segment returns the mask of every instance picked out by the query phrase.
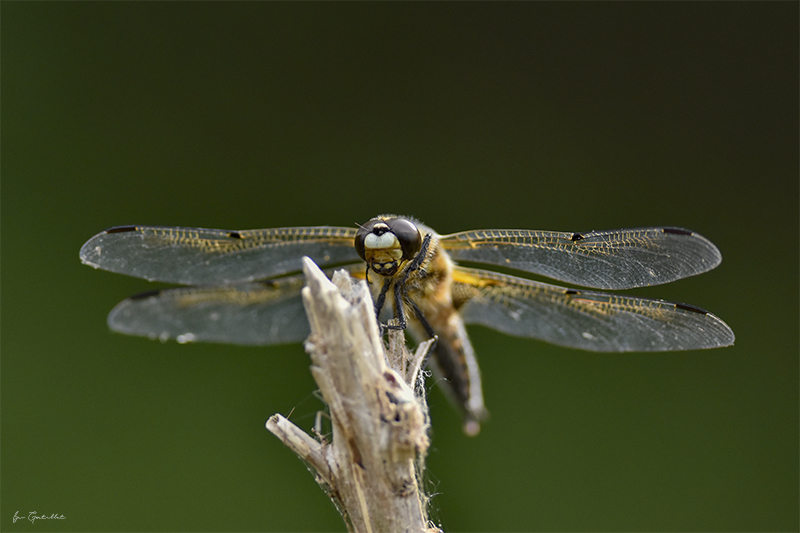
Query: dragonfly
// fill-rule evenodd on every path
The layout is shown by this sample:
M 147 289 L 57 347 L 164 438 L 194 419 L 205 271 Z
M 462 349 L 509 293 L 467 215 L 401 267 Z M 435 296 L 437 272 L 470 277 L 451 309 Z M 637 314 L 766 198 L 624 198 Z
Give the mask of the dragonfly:
M 513 336 L 533 338 L 561 346 L 598 352 L 644 352 L 690 350 L 730 346 L 736 337 L 730 327 L 716 315 L 693 305 L 605 292 L 662 284 L 709 271 L 721 263 L 721 253 L 711 241 L 693 231 L 675 227 L 653 227 L 605 231 L 571 232 L 523 230 L 474 230 L 442 235 L 411 217 L 381 215 L 357 227 L 308 226 L 236 231 L 185 227 L 115 226 L 90 238 L 80 250 L 80 261 L 94 268 L 184 286 L 146 292 L 121 301 L 107 316 L 112 331 L 164 340 L 215 342 L 242 345 L 270 345 L 301 342 L 311 333 L 299 293 L 304 285 L 300 258 L 307 256 L 330 273 L 343 267 L 352 277 L 368 281 L 378 318 L 395 317 L 385 327 L 406 328 L 417 341 L 438 338 L 428 363 L 445 392 L 462 414 L 466 434 L 475 435 L 486 416 L 479 366 L 464 325 L 479 324 Z M 541 276 L 585 288 L 570 288 L 494 271 L 465 266 L 460 263 L 491 265 Z

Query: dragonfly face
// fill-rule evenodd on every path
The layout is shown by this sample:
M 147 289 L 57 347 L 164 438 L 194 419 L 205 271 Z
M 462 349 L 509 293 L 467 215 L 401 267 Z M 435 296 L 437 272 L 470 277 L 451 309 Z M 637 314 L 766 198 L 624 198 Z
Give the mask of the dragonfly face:
M 367 268 L 380 275 L 387 276 L 392 276 L 397 272 L 401 261 L 411 261 L 419 253 L 422 243 L 422 238 L 416 225 L 407 219 L 398 217 L 380 217 L 371 220 L 359 228 L 356 234 L 354 242 L 355 249 L 361 259 L 367 263 Z
M 300 259 L 306 255 L 323 268 L 344 267 L 356 278 L 367 278 L 378 309 L 393 309 L 396 317 L 420 341 L 437 334 L 439 339 L 431 364 L 445 380 L 439 380 L 464 415 L 466 432 L 474 434 L 485 415 L 479 370 L 464 324 L 480 324 L 511 335 L 535 338 L 567 347 L 606 352 L 687 350 L 728 346 L 735 340 L 732 330 L 716 316 L 692 305 L 559 286 L 460 265 L 456 261 L 499 265 L 595 289 L 622 289 L 666 283 L 713 269 L 722 260 L 718 249 L 704 237 L 681 228 L 648 228 L 582 233 L 521 230 L 472 230 L 443 236 L 412 219 L 388 215 L 374 218 L 358 229 L 321 226 L 234 231 L 193 228 L 130 226 L 111 228 L 90 239 L 80 250 L 81 261 L 91 266 L 147 279 L 189 285 L 132 297 L 118 304 L 108 317 L 111 330 L 154 338 L 262 345 L 303 341 L 310 331 L 299 293 L 304 283 Z

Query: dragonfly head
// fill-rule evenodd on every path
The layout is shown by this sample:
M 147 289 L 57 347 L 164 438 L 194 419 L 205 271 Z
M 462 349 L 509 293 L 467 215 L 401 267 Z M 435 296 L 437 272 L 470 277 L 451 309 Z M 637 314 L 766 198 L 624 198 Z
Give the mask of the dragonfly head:
M 376 217 L 360 227 L 355 236 L 354 245 L 358 254 L 367 264 L 369 268 L 379 275 L 392 276 L 397 272 L 402 262 L 413 259 L 420 250 L 422 239 L 419 231 L 415 224 L 407 219 L 399 217 Z

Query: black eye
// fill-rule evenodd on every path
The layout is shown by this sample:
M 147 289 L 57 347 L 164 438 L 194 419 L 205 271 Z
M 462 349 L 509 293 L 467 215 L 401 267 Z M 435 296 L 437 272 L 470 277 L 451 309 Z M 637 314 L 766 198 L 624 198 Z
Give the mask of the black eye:
M 367 235 L 371 234 L 376 221 L 372 220 L 361 226 L 358 228 L 354 241 L 354 246 L 357 253 L 362 260 L 366 261 L 365 250 L 365 239 Z
M 402 218 L 395 218 L 384 221 L 389 227 L 391 232 L 396 236 L 401 246 L 403 253 L 403 259 L 410 260 L 419 252 L 421 245 L 421 236 L 419 231 L 415 225 L 409 220 Z

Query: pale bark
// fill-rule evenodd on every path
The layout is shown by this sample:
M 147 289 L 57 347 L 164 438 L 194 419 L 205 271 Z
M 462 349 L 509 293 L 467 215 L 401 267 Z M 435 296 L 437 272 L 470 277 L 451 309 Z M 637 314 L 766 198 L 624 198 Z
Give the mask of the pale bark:
M 347 273 L 337 271 L 331 283 L 312 261 L 303 258 L 307 284 L 303 291 L 303 299 L 311 327 L 311 335 L 305 345 L 312 361 L 312 374 L 330 410 L 332 425 L 332 442 L 313 438 L 281 415 L 275 414 L 267 421 L 267 428 L 277 436 L 309 466 L 318 482 L 340 511 L 349 530 L 357 533 L 418 532 L 434 530 L 427 520 L 427 498 L 420 487 L 428 444 L 428 420 L 425 399 L 414 394 L 421 369 L 421 365 L 430 342 L 421 344 L 413 356 L 406 351 L 402 330 L 389 336 L 391 353 L 387 354 L 375 319 L 372 299 L 364 282 L 354 283 Z

